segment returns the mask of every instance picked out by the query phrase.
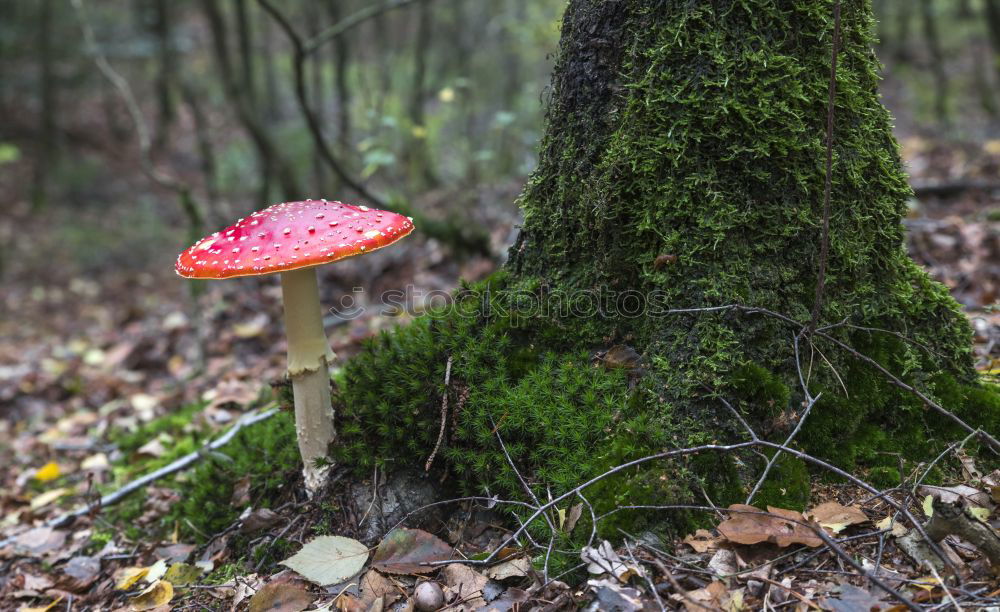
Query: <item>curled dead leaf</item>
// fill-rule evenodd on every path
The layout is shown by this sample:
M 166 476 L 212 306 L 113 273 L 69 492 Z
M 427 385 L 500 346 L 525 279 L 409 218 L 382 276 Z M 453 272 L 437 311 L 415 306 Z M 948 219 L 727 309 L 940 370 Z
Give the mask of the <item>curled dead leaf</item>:
M 802 514 L 796 511 L 770 507 L 766 512 L 754 507 L 741 504 L 733 504 L 728 508 L 732 512 L 729 518 L 721 523 L 717 528 L 719 532 L 726 540 L 738 544 L 756 544 L 764 542 L 773 543 L 780 547 L 786 547 L 796 543 L 816 548 L 824 543 L 822 539 L 811 529 L 802 523 L 806 522 Z
M 870 520 L 858 506 L 844 506 L 837 502 L 832 501 L 823 503 L 805 513 L 805 517 L 814 521 L 835 533 L 839 533 L 849 526 L 866 522 Z
M 452 555 L 452 548 L 441 539 L 425 531 L 417 529 L 396 529 L 385 536 L 375 552 L 373 559 L 373 567 L 383 572 L 399 574 L 419 574 L 431 572 L 438 569 L 428 563 L 450 559 Z
M 718 548 L 721 538 L 715 536 L 707 530 L 703 529 L 698 529 L 694 534 L 690 534 L 684 538 L 683 542 L 690 547 L 697 553 L 703 553 L 712 551 Z

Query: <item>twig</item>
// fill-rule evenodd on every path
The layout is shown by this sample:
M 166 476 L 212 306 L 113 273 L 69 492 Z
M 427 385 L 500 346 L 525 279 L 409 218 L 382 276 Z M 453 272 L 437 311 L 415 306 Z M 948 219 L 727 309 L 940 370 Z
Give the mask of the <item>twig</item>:
M 259 572 L 262 568 L 269 557 L 271 550 L 276 542 L 287 534 L 296 523 L 305 515 L 299 514 L 282 529 L 271 541 L 263 553 L 255 567 L 254 572 Z
M 102 497 L 97 503 L 97 508 L 104 508 L 118 502 L 131 493 L 159 479 L 187 468 L 206 455 L 208 451 L 217 450 L 229 442 L 241 429 L 263 421 L 273 416 L 279 412 L 279 408 L 273 407 L 268 409 L 244 415 L 225 433 L 213 441 L 207 443 L 198 450 L 188 454 L 163 467 L 133 481 L 119 489 Z M 44 522 L 41 527 L 60 527 L 74 519 L 89 513 L 93 508 L 89 505 L 85 505 L 70 512 Z M 0 548 L 13 542 L 18 538 L 14 536 L 0 541 Z
M 591 533 L 588 539 L 587 547 L 592 547 L 594 539 L 596 538 L 596 533 L 597 517 L 592 505 L 582 493 L 578 491 L 577 495 L 587 507 L 591 516 L 592 524 Z
M 948 599 L 952 602 L 956 611 L 959 612 L 963 612 L 963 608 L 958 604 L 946 583 L 941 578 L 936 569 L 930 564 L 928 564 L 928 569 L 940 585 Z
M 830 207 L 832 184 L 832 158 L 837 66 L 837 59 L 840 41 L 840 0 L 836 0 L 833 7 L 834 23 L 829 84 L 827 114 L 826 155 L 822 231 L 818 270 L 814 301 L 812 312 L 807 335 L 811 335 L 815 329 L 819 319 L 825 287 L 825 277 L 829 251 Z
M 378 465 L 376 462 L 373 472 L 373 494 L 372 499 L 368 507 L 358 523 L 359 528 L 364 522 L 373 508 L 378 497 Z
M 952 421 L 968 433 L 976 432 L 977 436 L 983 441 L 995 452 L 1000 454 L 1000 440 L 986 432 L 972 427 L 959 417 L 932 400 L 926 395 L 897 377 L 876 361 L 827 333 L 816 329 L 812 335 L 826 339 L 877 370 L 895 386 L 908 392 L 920 399 L 925 405 Z M 734 310 L 748 314 L 760 314 L 774 318 L 800 329 L 805 327 L 801 323 L 786 315 L 764 308 L 734 304 L 720 306 L 666 310 L 664 314 L 688 314 L 714 312 L 723 312 L 729 310 Z
M 772 456 L 751 492 L 746 499 L 745 504 L 750 505 L 754 497 L 766 480 L 770 472 L 780 457 L 781 451 L 777 451 Z M 810 400 L 805 408 L 801 418 L 798 421 L 795 427 L 786 439 L 783 446 L 789 446 L 799 432 L 801 428 L 821 394 Z
M 665 612 L 666 608 L 647 572 L 642 569 L 642 577 L 647 584 L 661 611 L 661 612 Z M 627 540 L 625 542 L 626 550 L 630 559 L 634 566 L 642 568 L 634 555 L 630 544 L 629 544 Z
M 822 610 L 822 608 L 810 599 L 787 586 L 764 576 L 756 576 L 756 578 L 771 585 L 782 589 L 811 609 Z
M 801 369 L 801 365 L 799 357 L 799 344 L 798 335 L 794 335 L 793 338 L 796 366 L 803 391 L 807 400 L 807 404 L 801 417 L 798 421 L 793 430 L 785 440 L 784 446 L 789 446 L 799 432 L 810 412 L 822 394 L 812 397 L 809 392 L 807 385 L 803 379 Z M 780 457 L 780 451 L 776 451 L 768 462 L 763 472 L 745 501 L 745 505 L 750 505 L 754 497 L 763 485 L 773 467 Z
M 310 56 L 323 45 L 342 35 L 351 29 L 370 19 L 378 16 L 393 9 L 400 8 L 413 3 L 418 0 L 390 0 L 379 5 L 369 5 L 348 16 L 317 34 L 303 44 L 303 53 Z
M 429 472 L 430 469 L 442 443 L 445 434 L 448 410 L 449 387 L 452 363 L 452 358 L 450 355 L 447 360 L 444 384 L 444 388 L 441 405 L 441 419 L 439 433 L 436 443 L 433 450 L 425 463 L 425 472 Z
M 535 504 L 536 508 L 540 506 L 540 501 L 520 473 L 512 459 L 495 424 L 491 415 L 489 420 L 493 426 L 495 434 L 505 458 L 513 471 L 522 487 Z M 547 549 L 543 569 L 543 580 L 548 584 L 548 566 L 557 530 L 547 512 L 542 515 L 550 530 L 551 535 Z M 523 531 L 527 526 L 527 522 L 520 527 Z
M 698 608 L 711 611 L 714 609 L 694 599 L 687 590 L 682 587 L 670 571 L 659 559 L 654 557 L 652 561 L 671 584 L 680 596 L 693 605 Z M 642 542 L 638 544 L 642 547 Z
M 859 573 L 881 589 L 892 596 L 909 609 L 916 612 L 920 612 L 921 609 L 901 593 L 867 570 L 837 544 L 833 539 L 829 537 L 821 527 L 813 525 L 812 529 L 836 555 L 850 565 Z

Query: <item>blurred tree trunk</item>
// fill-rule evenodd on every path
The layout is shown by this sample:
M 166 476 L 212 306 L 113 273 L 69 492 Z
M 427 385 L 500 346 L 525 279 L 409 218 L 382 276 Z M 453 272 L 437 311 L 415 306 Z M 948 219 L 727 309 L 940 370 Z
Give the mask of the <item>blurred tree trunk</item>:
M 233 216 L 232 212 L 227 205 L 225 210 L 219 211 L 220 201 L 218 190 L 218 175 L 213 144 L 211 139 L 212 131 L 211 125 L 203 110 L 200 100 L 202 94 L 191 83 L 182 83 L 181 92 L 184 100 L 192 115 L 199 158 L 207 198 L 210 212 L 214 213 L 219 212 L 214 220 L 223 225 L 231 220 Z
M 245 90 L 248 105 L 256 116 L 261 116 L 261 106 L 256 83 L 255 55 L 252 43 L 253 33 L 253 28 L 248 11 L 253 4 L 247 0 L 233 0 L 237 23 L 237 36 L 241 77 Z M 271 154 L 258 152 L 257 161 L 260 178 L 258 193 L 258 207 L 262 207 L 272 204 L 273 179 L 275 171 L 275 163 Z M 264 124 L 273 124 L 265 120 Z
M 329 132 L 327 121 L 326 88 L 324 82 L 324 64 L 327 56 L 322 53 L 315 53 L 308 59 L 308 65 L 311 94 L 310 102 L 325 138 Z M 326 170 L 326 164 L 314 144 L 314 152 L 312 156 L 312 171 L 315 188 L 314 194 L 322 198 L 328 189 L 333 194 L 339 189 L 330 183 Z M 310 39 L 319 33 L 323 22 L 321 8 L 316 2 L 308 2 L 306 6 L 305 18 L 307 22 L 306 26 L 307 38 Z
M 456 49 L 449 61 L 454 65 L 450 67 L 464 83 L 469 83 L 473 78 L 471 62 L 475 51 L 474 41 L 481 35 L 480 26 L 481 20 L 477 18 L 477 10 L 468 11 L 468 0 L 451 0 L 452 29 L 451 38 Z M 479 184 L 479 165 L 475 155 L 482 144 L 482 134 L 478 128 L 473 107 L 473 96 L 468 94 L 468 88 L 461 88 L 457 92 L 453 91 L 455 98 L 453 102 L 461 111 L 461 119 L 464 123 L 464 137 L 460 144 L 463 148 L 465 165 L 463 178 L 466 184 L 471 185 Z
M 39 127 L 38 152 L 35 160 L 32 190 L 32 208 L 38 210 L 45 207 L 47 203 L 49 177 L 57 162 L 56 138 L 57 86 L 54 71 L 53 22 L 53 0 L 40 0 L 37 24 L 38 29 L 39 85 Z
M 933 0 L 920 0 L 919 5 L 921 16 L 923 31 L 929 55 L 930 68 L 934 79 L 934 109 L 938 120 L 947 124 L 950 120 L 948 108 L 949 81 L 944 62 L 944 58 L 937 26 L 937 18 L 933 4 Z
M 264 84 L 264 112 L 265 121 L 271 124 L 277 124 L 281 119 L 280 105 L 278 93 L 278 80 L 276 62 L 277 49 L 275 44 L 274 27 L 270 19 L 265 19 L 260 22 L 263 41 L 263 56 L 262 60 Z M 269 160 L 261 159 L 261 163 L 268 162 L 266 169 L 262 169 L 261 199 L 269 199 L 272 189 L 272 178 L 274 173 L 269 164 Z
M 907 2 L 895 2 L 896 18 L 896 33 L 893 41 L 895 50 L 893 54 L 896 61 L 902 64 L 911 62 L 912 58 L 909 47 L 911 34 L 912 14 L 912 10 Z
M 436 186 L 438 181 L 433 170 L 428 143 L 429 134 L 426 123 L 425 111 L 427 59 L 430 48 L 432 25 L 431 5 L 429 0 L 420 0 L 417 4 L 417 26 L 413 54 L 413 69 L 408 106 L 408 117 L 412 128 L 408 138 L 408 144 L 406 158 L 407 168 L 411 189 L 419 191 Z
M 385 102 L 389 97 L 389 93 L 393 91 L 392 70 L 396 53 L 395 37 L 392 31 L 388 13 L 380 12 L 373 19 L 374 38 L 377 42 L 378 88 L 374 93 L 375 101 L 375 124 L 378 125 L 385 113 Z
M 984 6 L 987 28 L 993 52 L 992 64 L 997 76 L 998 81 L 1000 81 L 1000 0 L 984 0 L 985 6 Z
M 966 20 L 975 18 L 975 12 L 973 8 L 971 0 L 957 0 L 956 5 L 956 17 Z
M 267 177 L 273 169 L 281 188 L 283 199 L 294 199 L 303 196 L 296 174 L 291 166 L 274 143 L 273 137 L 267 126 L 274 125 L 270 122 L 263 122 L 247 95 L 246 83 L 242 83 L 235 71 L 230 57 L 226 24 L 217 0 L 202 0 L 202 6 L 207 18 L 212 35 L 214 52 L 225 92 L 256 149 L 262 171 Z M 269 204 L 268 194 L 261 193 L 262 204 Z M 250 36 L 247 32 L 240 34 Z
M 348 72 L 350 65 L 350 48 L 349 31 L 335 38 L 331 46 L 332 58 L 334 69 L 334 83 L 337 99 L 336 107 L 337 111 L 338 140 L 342 148 L 352 147 L 351 131 L 352 127 L 350 113 L 352 97 L 348 82 Z M 327 5 L 327 10 L 332 23 L 338 23 L 343 17 L 344 12 L 340 9 L 342 0 L 328 0 Z
M 177 66 L 176 58 L 171 39 L 170 4 L 167 0 L 155 0 L 153 9 L 155 13 L 153 24 L 154 35 L 157 43 L 157 56 L 158 68 L 155 84 L 158 108 L 157 122 L 152 147 L 154 151 L 159 151 L 167 144 L 171 127 L 176 119 L 176 109 L 174 101 L 174 91 L 176 82 Z
M 996 94 L 990 82 L 990 71 L 989 67 L 991 58 L 990 47 L 986 45 L 974 44 L 970 51 L 973 61 L 972 70 L 975 90 L 981 106 L 986 113 L 992 117 L 997 117 L 1000 112 L 997 105 Z

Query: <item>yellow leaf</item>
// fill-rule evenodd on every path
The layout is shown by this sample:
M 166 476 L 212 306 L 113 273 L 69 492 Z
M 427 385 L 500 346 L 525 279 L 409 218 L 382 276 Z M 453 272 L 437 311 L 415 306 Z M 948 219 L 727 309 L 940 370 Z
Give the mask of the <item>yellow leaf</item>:
M 166 604 L 172 599 L 174 591 L 173 586 L 170 582 L 163 580 L 159 580 L 151 585 L 141 593 L 130 600 L 132 609 L 138 611 L 148 610 Z
M 46 606 L 42 607 L 21 607 L 18 612 L 46 612 L 52 608 L 63 600 L 63 596 L 59 596 L 59 597 Z
M 927 495 L 924 499 L 922 505 L 923 510 L 924 514 L 928 517 L 933 517 L 933 498 L 931 495 Z
M 971 515 L 975 518 L 982 522 L 986 522 L 990 514 L 990 510 L 986 508 L 980 507 L 971 507 L 967 509 Z
M 557 509 L 558 517 L 559 518 L 558 525 L 558 530 L 562 530 L 566 520 L 567 513 L 566 509 Z
M 428 136 L 428 131 L 426 127 L 421 125 L 414 125 L 411 129 L 411 135 L 416 139 L 424 139 Z
M 202 572 L 198 567 L 184 563 L 174 563 L 167 571 L 164 576 L 164 580 L 168 581 L 171 585 L 184 586 L 195 582 L 200 576 Z
M 882 520 L 877 522 L 876 525 L 877 529 L 882 530 L 887 530 L 891 528 L 891 534 L 895 537 L 901 537 L 907 533 L 907 528 L 898 521 L 893 522 L 892 515 L 888 515 Z
M 983 143 L 983 149 L 986 153 L 994 155 L 1000 155 L 1000 140 L 995 139 L 989 140 Z
M 128 567 L 120 570 L 118 581 L 115 588 L 118 590 L 127 590 L 139 580 L 144 577 L 149 573 L 149 567 Z
M 450 87 L 445 87 L 439 92 L 438 96 L 440 101 L 446 103 L 452 102 L 455 98 L 455 91 Z
M 60 467 L 56 462 L 52 461 L 39 468 L 35 475 L 35 479 L 42 482 L 48 482 L 57 478 L 61 475 Z
M 31 510 L 37 510 L 50 504 L 60 498 L 72 492 L 72 489 L 68 488 L 56 488 L 42 493 L 32 499 L 30 503 Z
M 923 576 L 911 584 L 914 586 L 923 589 L 929 592 L 940 585 L 939 580 L 933 576 Z

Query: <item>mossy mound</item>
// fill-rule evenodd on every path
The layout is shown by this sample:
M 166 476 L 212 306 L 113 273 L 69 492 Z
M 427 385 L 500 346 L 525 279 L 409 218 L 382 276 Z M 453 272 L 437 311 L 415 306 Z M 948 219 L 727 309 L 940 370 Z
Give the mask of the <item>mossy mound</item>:
M 661 370 L 663 361 L 642 365 L 642 372 L 607 366 L 592 354 L 606 339 L 589 337 L 570 321 L 538 317 L 517 308 L 526 294 L 513 291 L 501 274 L 459 293 L 456 306 L 375 338 L 342 370 L 336 395 L 339 441 L 333 457 L 365 474 L 376 463 L 386 468 L 421 468 L 435 446 L 440 428 L 442 394 L 448 392 L 450 409 L 442 450 L 433 467 L 436 474 L 446 471 L 463 493 L 526 499 L 525 491 L 500 448 L 501 438 L 514 464 L 539 497 L 560 494 L 621 463 L 672 448 L 739 441 L 743 431 L 712 392 L 703 390 L 680 405 L 664 386 L 677 372 Z M 967 434 L 863 363 L 855 362 L 841 373 L 846 387 L 810 387 L 820 398 L 794 445 L 847 470 L 862 469 L 878 475 L 878 484 L 893 485 L 886 476 L 926 460 Z M 618 474 L 586 490 L 598 514 L 626 505 L 693 503 L 706 495 L 719 505 L 743 500 L 763 466 L 763 458 L 748 452 L 732 455 L 707 453 L 678 460 L 650 464 Z M 730 400 L 761 435 L 781 442 L 794 423 L 787 419 L 803 396 L 785 376 L 749 362 L 728 373 L 729 384 L 715 390 Z M 985 428 L 1000 427 L 1000 392 L 941 373 L 923 388 L 958 415 Z M 811 479 L 818 473 L 796 458 L 782 457 L 756 499 L 758 503 L 800 509 L 807 504 Z M 910 346 L 893 335 L 861 343 L 885 366 L 910 381 L 897 362 Z M 604 522 L 602 528 L 664 526 L 661 518 Z M 449 356 L 452 361 L 450 384 L 446 392 L 443 379 Z M 690 516 L 681 513 L 673 525 L 689 527 Z
M 827 338 L 800 334 L 813 309 L 823 221 L 825 138 L 833 0 L 663 0 L 571 0 L 567 7 L 539 164 L 521 198 L 525 222 L 503 272 L 457 301 L 456 307 L 379 338 L 344 369 L 338 397 L 341 440 L 336 459 L 355 465 L 422 466 L 439 437 L 441 393 L 451 394 L 445 447 L 436 465 L 470 493 L 525 497 L 495 438 L 502 435 L 514 462 L 538 496 L 557 495 L 619 463 L 672 448 L 745 439 L 745 433 L 719 400 L 727 399 L 764 437 L 782 442 L 803 412 L 801 378 L 818 401 L 794 444 L 846 470 L 866 470 L 885 484 L 919 463 L 967 434 Z M 827 334 L 862 353 L 973 425 L 988 431 L 1000 431 L 1000 392 L 977 382 L 970 355 L 971 328 L 945 288 L 931 280 L 904 252 L 902 220 L 910 193 L 886 109 L 879 103 L 869 0 L 843 0 L 833 148 L 829 259 L 819 324 Z M 709 498 L 718 505 L 742 500 L 766 461 L 756 454 L 707 454 L 643 465 L 597 484 L 587 495 L 599 514 L 623 505 L 668 504 Z M 803 507 L 814 472 L 795 459 L 781 459 L 757 501 L 785 507 Z M 626 345 L 642 356 L 640 363 L 614 367 L 592 354 Z M 707 309 L 736 303 L 785 316 L 729 308 L 677 314 L 670 309 Z M 451 386 L 443 388 L 447 360 L 452 360 Z M 674 526 L 690 517 L 670 514 Z

